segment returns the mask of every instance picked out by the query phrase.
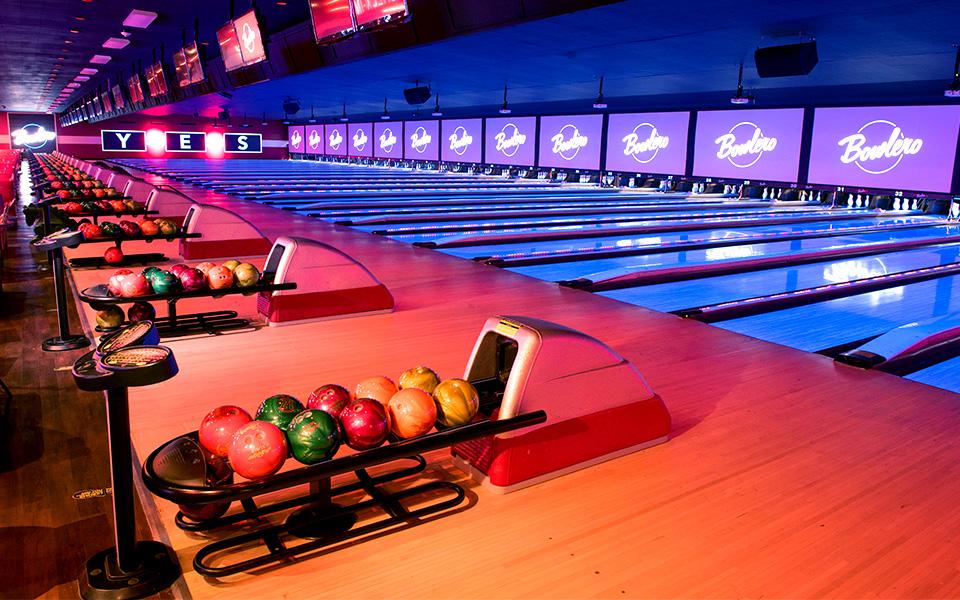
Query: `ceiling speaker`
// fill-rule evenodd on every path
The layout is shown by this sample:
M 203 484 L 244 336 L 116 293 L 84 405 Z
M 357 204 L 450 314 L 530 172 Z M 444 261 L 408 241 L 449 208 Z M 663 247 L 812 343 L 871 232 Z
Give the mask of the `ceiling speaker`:
M 419 86 L 417 87 L 409 88 L 404 90 L 404 96 L 407 103 L 411 105 L 418 106 L 426 103 L 431 97 L 431 91 L 429 86 Z
M 811 41 L 785 45 L 773 46 L 757 49 L 754 56 L 758 75 L 763 78 L 808 75 L 818 63 L 818 57 L 816 41 Z

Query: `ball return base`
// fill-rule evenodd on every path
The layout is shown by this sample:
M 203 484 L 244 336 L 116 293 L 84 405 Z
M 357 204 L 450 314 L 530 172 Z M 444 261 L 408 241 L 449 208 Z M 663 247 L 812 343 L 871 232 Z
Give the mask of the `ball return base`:
M 178 563 L 168 547 L 157 541 L 138 541 L 132 550 L 130 558 L 138 566 L 129 570 L 121 569 L 117 563 L 117 549 L 112 547 L 97 553 L 88 560 L 79 580 L 80 597 L 90 600 L 122 600 L 147 597 L 168 588 L 180 575 L 181 571 Z

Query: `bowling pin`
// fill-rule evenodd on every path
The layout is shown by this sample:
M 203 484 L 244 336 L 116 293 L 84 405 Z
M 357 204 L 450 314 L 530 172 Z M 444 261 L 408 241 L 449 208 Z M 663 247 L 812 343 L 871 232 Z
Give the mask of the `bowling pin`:
M 893 206 L 893 211 L 897 211 L 901 210 L 901 198 L 897 197 L 894 199 Z

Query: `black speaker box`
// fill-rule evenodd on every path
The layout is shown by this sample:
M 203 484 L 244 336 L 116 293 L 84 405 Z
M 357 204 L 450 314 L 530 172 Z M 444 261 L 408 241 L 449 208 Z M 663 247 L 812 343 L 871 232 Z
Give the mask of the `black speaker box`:
M 818 57 L 816 41 L 809 41 L 800 43 L 759 48 L 755 52 L 755 60 L 758 76 L 763 78 L 808 75 L 818 63 Z
M 404 96 L 407 103 L 411 105 L 418 106 L 427 102 L 431 96 L 431 91 L 429 86 L 418 86 L 420 87 L 409 88 L 404 90 Z

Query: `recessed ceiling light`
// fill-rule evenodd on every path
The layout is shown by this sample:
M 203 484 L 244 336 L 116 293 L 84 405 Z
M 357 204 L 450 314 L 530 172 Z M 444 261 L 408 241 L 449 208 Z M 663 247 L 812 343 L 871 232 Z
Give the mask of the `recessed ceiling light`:
M 74 81 L 82 82 L 89 81 L 90 77 L 82 75 L 79 75 L 74 78 Z
M 94 68 L 86 67 L 88 68 L 83 68 L 80 70 L 80 74 L 83 75 L 94 75 L 98 73 L 98 69 Z
M 77 16 L 73 18 L 77 21 L 85 21 L 86 19 L 86 17 L 81 16 Z
M 67 44 L 71 44 L 75 43 L 71 40 L 67 39 L 68 40 L 64 40 L 64 43 Z
M 80 84 L 79 83 L 71 82 L 66 85 L 65 88 L 76 88 L 80 86 Z
M 114 49 L 122 49 L 130 44 L 129 40 L 122 38 L 110 37 L 101 45 L 105 48 Z
M 98 54 L 93 56 L 90 60 L 91 63 L 98 64 L 105 64 L 111 62 L 111 57 L 106 55 L 100 55 Z
M 121 35 L 126 38 L 131 36 L 131 33 L 127 31 L 121 31 Z
M 72 34 L 78 34 L 81 32 L 77 29 L 71 29 L 68 31 Z
M 141 29 L 144 29 L 150 26 L 157 17 L 157 13 L 149 11 L 139 10 L 135 9 L 130 12 L 123 22 L 123 26 Z

